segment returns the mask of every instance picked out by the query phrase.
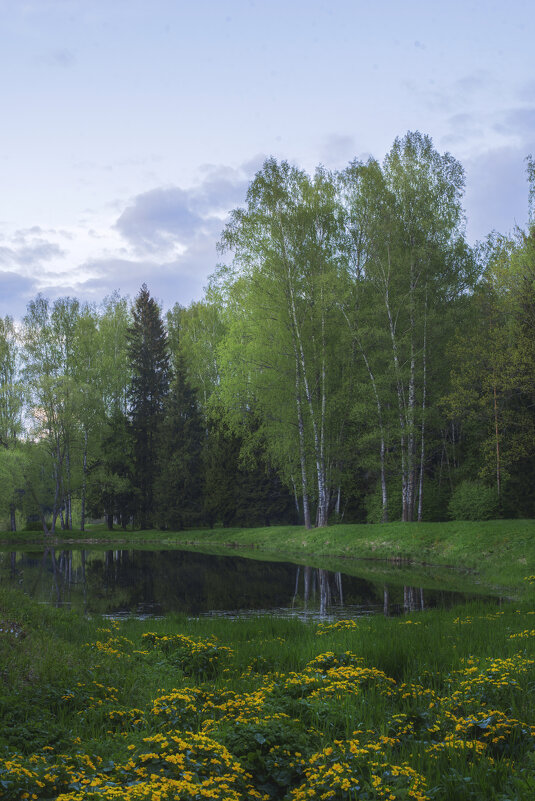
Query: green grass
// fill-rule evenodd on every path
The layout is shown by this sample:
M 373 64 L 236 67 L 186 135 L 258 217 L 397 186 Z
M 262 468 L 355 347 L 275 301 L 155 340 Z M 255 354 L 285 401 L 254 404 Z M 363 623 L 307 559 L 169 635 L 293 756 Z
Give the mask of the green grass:
M 86 619 L 71 612 L 35 604 L 15 590 L 0 588 L 0 797 L 13 801 L 28 797 L 36 800 L 167 799 L 314 799 L 436 799 L 442 801 L 531 801 L 535 795 L 535 585 L 527 584 L 530 595 L 522 604 L 487 605 L 475 604 L 451 610 L 420 612 L 397 618 L 370 617 L 334 624 L 263 618 L 240 620 L 171 617 L 155 621 Z
M 215 552 L 231 548 L 240 549 L 241 555 L 261 556 L 308 563 L 312 566 L 326 566 L 327 560 L 352 558 L 382 560 L 451 567 L 476 571 L 484 585 L 522 588 L 525 575 L 535 572 L 535 520 L 496 520 L 480 522 L 453 521 L 446 523 L 398 523 L 367 525 L 338 525 L 320 529 L 307 530 L 298 526 L 239 529 L 196 530 L 181 532 L 144 531 L 140 532 L 107 531 L 102 527 L 91 528 L 85 535 L 75 532 L 59 532 L 56 536 L 56 543 L 114 543 L 112 545 L 186 547 Z M 0 535 L 0 543 L 11 546 L 43 542 L 43 536 L 33 532 Z

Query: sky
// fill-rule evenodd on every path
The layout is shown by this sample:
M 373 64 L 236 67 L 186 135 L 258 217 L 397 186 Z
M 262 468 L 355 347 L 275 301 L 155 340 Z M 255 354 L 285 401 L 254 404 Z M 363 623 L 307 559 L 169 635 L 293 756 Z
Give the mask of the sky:
M 267 156 L 275 156 L 312 172 L 318 164 L 340 170 L 353 158 L 384 158 L 395 138 L 415 129 L 431 136 L 438 151 L 450 151 L 466 169 L 467 237 L 472 243 L 494 230 L 507 233 L 528 221 L 528 196 L 525 157 L 535 153 L 535 5 L 532 0 L 487 1 L 425 0 L 153 0 L 0 0 L 0 315 L 23 316 L 27 302 L 40 292 L 52 299 L 68 295 L 97 303 L 116 290 L 133 298 L 144 281 L 165 308 L 201 299 L 208 279 L 219 261 L 216 246 L 229 210 L 243 204 L 248 184 Z

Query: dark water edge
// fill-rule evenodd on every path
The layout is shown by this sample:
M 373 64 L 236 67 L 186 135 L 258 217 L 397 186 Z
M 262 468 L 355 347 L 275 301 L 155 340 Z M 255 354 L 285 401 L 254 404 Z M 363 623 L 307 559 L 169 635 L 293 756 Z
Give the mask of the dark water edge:
M 499 599 L 474 592 L 456 592 L 448 588 L 424 589 L 420 583 L 414 585 L 375 581 L 341 572 L 295 564 L 177 550 L 118 550 L 48 549 L 44 551 L 22 552 L 0 551 L 0 585 L 15 586 L 39 602 L 76 609 L 86 614 L 102 614 L 116 616 L 158 617 L 168 615 L 244 617 L 254 615 L 296 616 L 303 618 L 352 618 L 370 614 L 397 615 L 432 608 L 444 608 L 476 600 L 496 605 Z

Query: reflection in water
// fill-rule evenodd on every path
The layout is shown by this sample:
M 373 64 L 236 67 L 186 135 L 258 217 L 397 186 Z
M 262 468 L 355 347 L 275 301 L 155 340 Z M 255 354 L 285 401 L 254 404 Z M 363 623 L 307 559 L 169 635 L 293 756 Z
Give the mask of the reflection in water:
M 328 608 L 332 606 L 343 608 L 342 574 L 339 572 L 334 573 L 323 569 L 316 569 L 308 567 L 304 567 L 303 590 L 303 607 L 307 611 L 311 597 L 314 605 L 316 601 L 316 587 L 318 588 L 319 604 L 319 614 L 323 616 L 327 613 Z M 298 596 L 299 587 L 300 567 L 297 567 L 296 581 L 294 593 L 291 606 L 295 607 Z
M 189 615 L 224 614 L 240 615 L 265 613 L 306 617 L 354 617 L 372 613 L 395 614 L 410 613 L 429 607 L 464 602 L 469 596 L 451 592 L 425 591 L 420 587 L 376 584 L 365 579 L 321 569 L 246 559 L 177 551 L 109 550 L 105 551 L 48 549 L 37 553 L 0 552 L 0 581 L 15 582 L 28 594 L 40 601 L 57 605 L 67 604 L 87 613 L 153 615 L 180 613 Z

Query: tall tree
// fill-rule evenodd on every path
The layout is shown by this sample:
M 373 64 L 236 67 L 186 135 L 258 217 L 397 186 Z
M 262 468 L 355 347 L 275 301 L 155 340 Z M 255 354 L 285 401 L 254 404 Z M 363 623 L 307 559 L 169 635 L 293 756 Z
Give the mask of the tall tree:
M 228 332 L 221 350 L 225 367 L 220 394 L 231 417 L 251 408 L 257 408 L 263 422 L 263 435 L 273 461 L 288 484 L 292 481 L 299 487 L 305 525 L 312 525 L 311 499 L 317 500 L 316 522 L 320 527 L 327 524 L 332 480 L 337 458 L 340 428 L 345 423 L 337 400 L 343 363 L 336 299 L 337 249 L 337 224 L 334 186 L 330 175 L 319 169 L 313 178 L 284 162 L 280 164 L 270 158 L 256 176 L 248 191 L 246 208 L 235 210 L 222 238 L 221 248 L 233 251 L 234 259 L 231 270 L 221 273 L 222 295 L 226 303 Z
M 21 432 L 22 390 L 18 375 L 19 344 L 13 319 L 8 316 L 0 319 L 0 445 L 7 447 L 16 441 Z
M 3 465 L 0 495 L 0 507 L 9 512 L 10 526 L 12 531 L 16 531 L 16 509 L 20 507 L 22 482 L 19 466 L 18 440 L 22 429 L 22 389 L 18 374 L 18 340 L 13 319 L 7 316 L 0 320 L 0 465 Z
M 513 485 L 522 486 L 526 475 L 532 475 L 531 461 L 535 452 L 535 334 L 535 225 L 528 233 L 517 230 L 515 237 L 492 235 L 484 246 L 485 272 L 471 303 L 470 326 L 459 331 L 453 346 L 456 360 L 451 379 L 451 390 L 444 402 L 450 416 L 459 425 L 473 455 L 471 463 L 465 458 L 459 478 L 473 479 L 477 475 L 496 488 L 503 511 L 509 513 L 528 508 L 520 496 L 513 504 L 508 497 Z
M 157 470 L 158 433 L 163 417 L 165 401 L 169 390 L 169 353 L 166 332 L 164 328 L 159 307 L 155 300 L 151 297 L 147 285 L 143 284 L 132 308 L 133 323 L 128 332 L 128 351 L 132 373 L 132 378 L 129 393 L 129 410 L 133 439 L 135 484 L 139 492 L 139 500 L 137 512 L 138 525 L 143 529 L 149 527 L 154 518 L 154 488 Z
M 171 354 L 172 366 L 179 359 L 183 359 L 189 384 L 197 393 L 197 399 L 206 418 L 208 411 L 208 405 L 213 392 L 217 389 L 219 382 L 218 348 L 224 335 L 224 325 L 219 305 L 212 299 L 208 298 L 202 301 L 193 303 L 186 309 L 177 304 L 167 313 L 166 320 Z
M 464 183 L 463 167 L 449 154 L 439 154 L 434 148 L 431 139 L 416 132 L 411 132 L 396 141 L 381 167 L 373 160 L 366 165 L 352 165 L 343 177 L 347 226 L 346 248 L 349 271 L 353 281 L 352 309 L 347 314 L 371 384 L 370 402 L 374 408 L 380 434 L 383 510 L 387 510 L 386 481 L 384 472 L 385 452 L 393 442 L 387 428 L 396 432 L 397 471 L 401 478 L 402 520 L 421 519 L 427 420 L 431 397 L 430 370 L 440 359 L 439 349 L 431 350 L 430 343 L 439 341 L 435 330 L 443 325 L 449 308 L 473 279 L 473 261 L 463 237 L 461 199 Z M 396 415 L 387 427 L 387 416 L 394 407 Z
M 176 530 L 199 525 L 202 518 L 203 474 L 201 457 L 204 435 L 203 421 L 197 402 L 196 392 L 189 385 L 183 358 L 179 354 L 175 360 L 174 375 L 166 401 L 164 417 L 160 427 L 158 449 L 158 473 L 155 492 L 157 506 L 156 517 L 161 527 Z
M 74 461 L 72 457 L 77 444 L 76 397 L 74 371 L 75 360 L 74 353 L 75 331 L 79 313 L 79 302 L 74 298 L 60 298 L 51 306 L 47 299 L 40 295 L 28 304 L 23 333 L 24 345 L 22 356 L 25 364 L 23 374 L 34 436 L 38 437 L 49 452 L 53 483 L 52 531 L 60 514 L 63 527 L 72 528 L 72 501 Z

